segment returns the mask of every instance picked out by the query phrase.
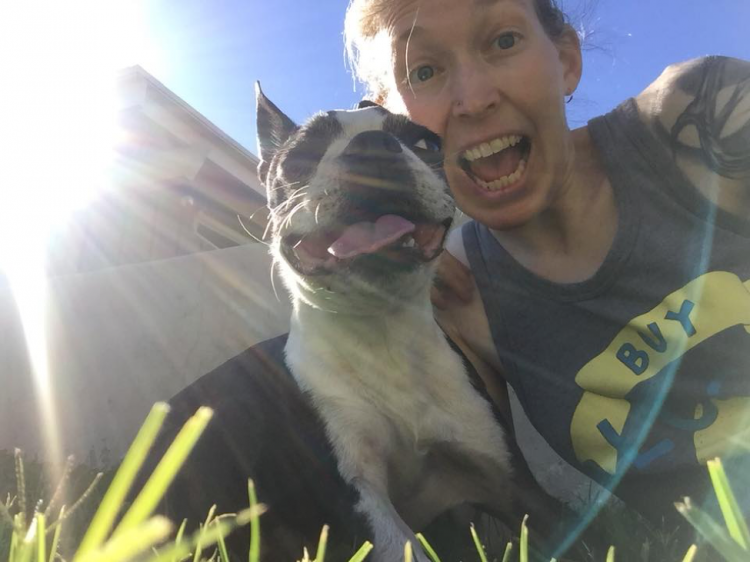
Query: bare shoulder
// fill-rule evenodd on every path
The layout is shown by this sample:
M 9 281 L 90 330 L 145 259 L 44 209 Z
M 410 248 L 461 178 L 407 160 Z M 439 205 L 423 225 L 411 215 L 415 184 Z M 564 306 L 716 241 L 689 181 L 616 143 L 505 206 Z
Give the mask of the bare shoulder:
M 678 164 L 690 180 L 710 198 L 729 210 L 747 216 L 750 211 L 750 90 L 750 61 L 726 57 L 712 56 L 687 61 L 667 67 L 657 79 L 636 98 L 640 116 L 649 127 L 672 151 Z

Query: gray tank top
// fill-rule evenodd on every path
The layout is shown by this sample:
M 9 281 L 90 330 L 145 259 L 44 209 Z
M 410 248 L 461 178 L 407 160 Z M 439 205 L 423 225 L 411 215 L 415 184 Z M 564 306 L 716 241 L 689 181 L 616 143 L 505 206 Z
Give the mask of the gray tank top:
M 630 99 L 612 112 L 589 122 L 590 132 L 614 190 L 620 224 L 611 249 L 596 275 L 580 283 L 560 284 L 535 276 L 512 258 L 487 228 L 473 221 L 463 226 L 464 247 L 488 316 L 491 332 L 505 373 L 533 425 L 562 457 L 604 485 L 611 486 L 627 472 L 626 479 L 660 474 L 666 479 L 677 470 L 694 470 L 714 456 L 742 458 L 730 442 L 731 433 L 748 427 L 750 411 L 750 224 L 712 206 L 681 174 L 667 148 L 640 122 L 635 101 Z

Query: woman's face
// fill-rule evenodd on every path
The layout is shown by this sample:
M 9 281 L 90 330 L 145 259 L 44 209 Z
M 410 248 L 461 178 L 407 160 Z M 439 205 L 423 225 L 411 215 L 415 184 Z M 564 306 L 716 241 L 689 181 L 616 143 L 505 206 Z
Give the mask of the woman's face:
M 413 120 L 433 130 L 443 138 L 446 173 L 458 205 L 465 213 L 492 228 L 504 230 L 524 225 L 547 208 L 564 187 L 569 176 L 572 153 L 564 107 L 564 96 L 574 91 L 580 77 L 581 62 L 579 45 L 571 29 L 561 40 L 551 41 L 538 19 L 532 0 L 403 0 L 393 14 L 391 34 L 393 52 L 395 87 L 388 99 L 390 107 L 404 109 Z

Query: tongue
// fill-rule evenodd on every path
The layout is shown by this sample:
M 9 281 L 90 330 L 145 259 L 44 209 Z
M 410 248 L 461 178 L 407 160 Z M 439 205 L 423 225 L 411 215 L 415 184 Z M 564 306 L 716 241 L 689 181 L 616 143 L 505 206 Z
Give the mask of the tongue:
M 351 258 L 356 256 L 375 252 L 382 248 L 391 244 L 406 234 L 413 232 L 416 228 L 414 224 L 400 216 L 392 215 L 386 215 L 379 218 L 374 222 L 361 222 L 347 227 L 337 240 L 328 248 L 328 252 L 338 258 L 343 259 Z
M 521 150 L 516 146 L 507 148 L 496 154 L 478 159 L 470 163 L 470 168 L 473 174 L 486 182 L 490 182 L 512 174 L 517 168 L 521 158 Z

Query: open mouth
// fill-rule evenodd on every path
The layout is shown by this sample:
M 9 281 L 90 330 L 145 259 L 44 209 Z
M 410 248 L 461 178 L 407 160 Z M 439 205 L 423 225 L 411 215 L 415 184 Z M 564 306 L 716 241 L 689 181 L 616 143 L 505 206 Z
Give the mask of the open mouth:
M 390 264 L 407 265 L 430 262 L 441 253 L 447 231 L 451 223 L 451 218 L 439 223 L 411 220 L 400 215 L 386 214 L 373 219 L 331 229 L 318 231 L 302 235 L 295 234 L 285 237 L 282 242 L 286 257 L 294 268 L 306 275 L 330 273 L 357 260 L 375 256 Z
M 470 178 L 487 190 L 500 192 L 508 190 L 512 186 L 523 176 L 531 150 L 531 142 L 529 138 L 521 135 L 507 135 L 465 150 L 459 157 L 460 166 Z

